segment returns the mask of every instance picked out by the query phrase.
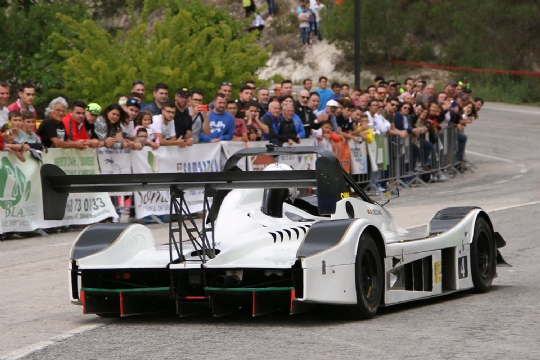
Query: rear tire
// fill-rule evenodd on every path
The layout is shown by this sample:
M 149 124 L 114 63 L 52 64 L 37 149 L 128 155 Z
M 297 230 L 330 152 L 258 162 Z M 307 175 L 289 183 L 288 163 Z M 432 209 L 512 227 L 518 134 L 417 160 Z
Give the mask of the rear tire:
M 486 220 L 482 217 L 478 217 L 476 221 L 473 240 L 471 244 L 471 273 L 474 286 L 477 291 L 482 293 L 487 291 L 491 286 L 496 273 L 496 264 L 497 258 L 495 242 L 494 240 L 492 231 Z
M 357 302 L 354 312 L 355 317 L 363 319 L 368 319 L 373 317 L 376 313 L 381 299 L 383 288 L 383 274 L 381 260 L 377 247 L 373 238 L 369 233 L 364 233 L 361 237 L 357 252 L 355 268 L 356 272 L 356 280 Z

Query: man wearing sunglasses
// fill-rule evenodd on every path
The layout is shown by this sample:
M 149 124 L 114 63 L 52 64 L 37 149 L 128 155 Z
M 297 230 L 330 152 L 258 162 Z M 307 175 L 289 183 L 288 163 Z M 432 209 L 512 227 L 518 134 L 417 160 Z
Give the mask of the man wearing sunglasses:
M 377 93 L 376 97 L 384 102 L 387 102 L 388 93 L 387 92 L 387 87 L 385 83 L 381 82 L 377 87 L 376 89 Z
M 294 104 L 295 110 L 295 114 L 299 116 L 303 124 L 306 136 L 308 138 L 311 134 L 312 126 L 316 119 L 316 117 L 312 109 L 308 106 L 308 102 L 310 97 L 310 93 L 304 89 L 299 92 L 297 96 L 297 100 Z
M 378 99 L 373 99 L 368 101 L 368 111 L 364 112 L 368 115 L 369 122 L 369 126 L 373 131 L 375 135 L 384 135 L 388 129 L 385 123 L 385 119 L 379 113 L 380 107 L 380 103 Z
M 141 103 L 141 109 L 145 107 L 148 104 L 143 103 L 142 100 L 144 99 L 145 91 L 145 86 L 143 81 L 141 80 L 135 80 L 132 85 L 131 93 L 136 93 L 139 95 Z
M 402 138 L 407 138 L 408 134 L 407 130 L 400 130 L 396 128 L 394 121 L 395 114 L 397 110 L 399 104 L 399 100 L 395 97 L 388 97 L 386 105 L 382 111 L 381 115 L 390 123 L 390 128 L 386 134 L 392 135 L 396 135 Z

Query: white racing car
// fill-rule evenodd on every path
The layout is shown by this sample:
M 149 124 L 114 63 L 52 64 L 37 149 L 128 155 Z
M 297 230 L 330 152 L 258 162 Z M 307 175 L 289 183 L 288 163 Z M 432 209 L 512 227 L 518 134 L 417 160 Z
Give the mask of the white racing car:
M 473 288 L 480 292 L 488 291 L 497 273 L 497 264 L 506 264 L 497 249 L 506 244 L 494 228 L 487 213 L 475 206 L 442 209 L 433 216 L 425 232 L 412 232 L 402 228 L 384 207 L 370 199 L 341 167 L 332 152 L 319 147 L 269 148 L 241 150 L 228 160 L 222 173 L 100 175 L 67 175 L 55 165 L 44 165 L 41 170 L 45 219 L 62 219 L 69 193 L 85 192 L 151 190 L 169 190 L 171 197 L 171 218 L 178 220 L 169 226 L 169 239 L 156 242 L 150 228 L 139 224 L 94 224 L 82 231 L 72 246 L 69 272 L 71 301 L 82 305 L 84 313 L 106 316 L 142 314 L 175 309 L 180 317 L 209 310 L 217 317 L 243 309 L 248 309 L 255 316 L 287 308 L 291 313 L 303 312 L 316 304 L 339 304 L 350 307 L 352 317 L 372 318 L 379 307 L 438 296 Z M 294 170 L 278 164 L 268 166 L 274 171 L 241 171 L 236 165 L 241 158 L 263 155 L 317 154 L 316 170 Z M 205 187 L 204 202 L 206 217 L 198 223 L 191 215 L 184 196 L 184 190 Z M 296 196 L 298 188 L 316 188 L 316 194 L 300 198 Z

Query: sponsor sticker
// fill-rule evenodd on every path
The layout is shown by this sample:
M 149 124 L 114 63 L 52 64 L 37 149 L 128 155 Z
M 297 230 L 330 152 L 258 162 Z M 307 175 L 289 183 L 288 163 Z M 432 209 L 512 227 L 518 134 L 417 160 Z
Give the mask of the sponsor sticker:
M 440 260 L 434 263 L 434 285 L 441 283 L 442 279 L 442 260 Z

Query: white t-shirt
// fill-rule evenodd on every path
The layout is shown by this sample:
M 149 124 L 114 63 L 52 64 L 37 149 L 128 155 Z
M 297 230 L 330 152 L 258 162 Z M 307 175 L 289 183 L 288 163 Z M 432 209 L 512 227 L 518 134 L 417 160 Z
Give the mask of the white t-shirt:
M 5 124 L 8 122 L 8 116 L 9 112 L 7 108 L 7 107 L 4 106 L 3 109 L 0 110 L 0 128 Z
M 174 120 L 168 121 L 170 122 L 166 125 L 165 125 L 162 119 L 162 115 L 155 115 L 152 119 L 153 122 L 150 126 L 156 134 L 158 133 L 162 134 L 163 139 L 167 140 L 171 137 L 172 137 L 176 136 L 174 124 Z
M 124 125 L 122 122 L 121 125 L 122 132 L 126 133 L 127 137 L 127 138 L 131 138 L 135 137 L 134 123 L 135 122 L 131 121 L 127 124 L 129 125 Z
M 369 111 L 366 111 L 365 114 L 367 114 L 369 121 L 369 126 L 373 131 L 375 135 L 382 135 L 384 134 L 390 129 L 391 125 L 382 115 L 378 114 L 376 114 L 372 117 Z
M 149 124 L 151 125 L 147 128 L 146 128 L 148 135 L 148 140 L 151 140 L 149 141 L 154 142 L 156 137 L 155 132 L 156 131 L 152 128 L 152 124 Z M 173 122 L 172 120 L 171 122 Z

